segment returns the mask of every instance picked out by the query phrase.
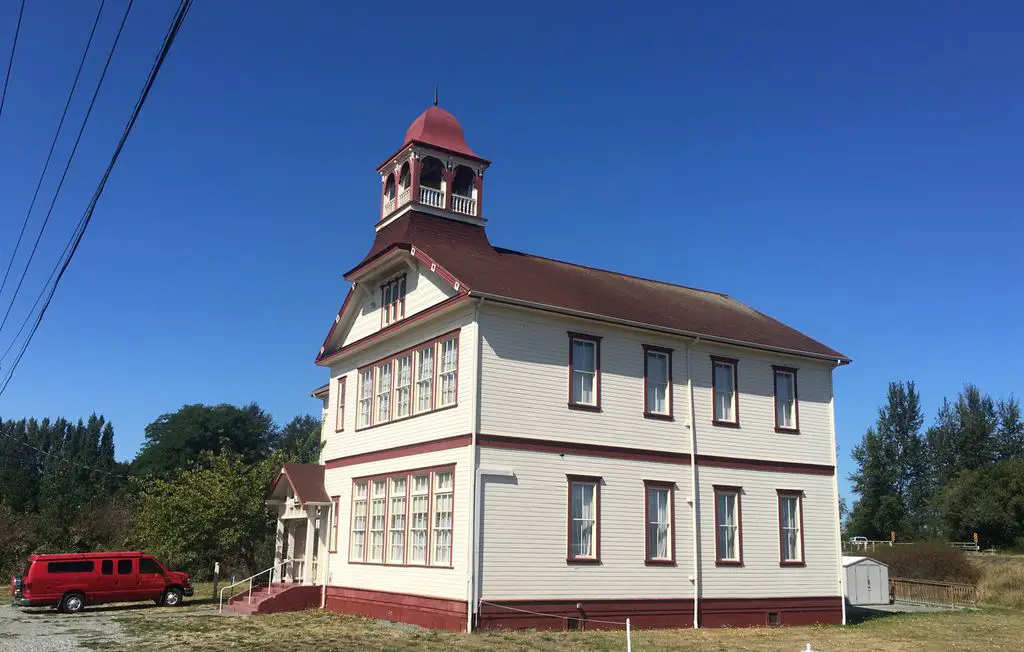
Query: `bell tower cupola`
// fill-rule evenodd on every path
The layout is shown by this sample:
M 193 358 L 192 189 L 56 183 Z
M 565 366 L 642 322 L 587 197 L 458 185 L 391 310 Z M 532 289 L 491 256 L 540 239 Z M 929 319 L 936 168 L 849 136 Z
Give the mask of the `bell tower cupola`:
M 378 228 L 382 228 L 393 219 L 409 210 L 418 210 L 461 221 L 482 224 L 482 196 L 483 174 L 491 162 L 477 155 L 467 144 L 462 127 L 452 114 L 437 106 L 436 103 L 418 116 L 408 128 L 401 148 L 378 168 L 382 184 L 381 213 Z

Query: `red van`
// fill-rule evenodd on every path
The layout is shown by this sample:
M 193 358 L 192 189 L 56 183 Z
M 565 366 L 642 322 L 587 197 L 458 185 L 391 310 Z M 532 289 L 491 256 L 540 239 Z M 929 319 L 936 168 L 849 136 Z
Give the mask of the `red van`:
M 22 575 L 13 577 L 12 590 L 15 604 L 22 607 L 55 606 L 62 612 L 73 613 L 81 611 L 86 604 L 92 605 L 113 602 L 152 600 L 159 605 L 174 606 L 180 605 L 183 597 L 194 595 L 188 574 L 169 570 L 154 557 L 138 552 L 101 553 L 41 554 L 31 556 Z

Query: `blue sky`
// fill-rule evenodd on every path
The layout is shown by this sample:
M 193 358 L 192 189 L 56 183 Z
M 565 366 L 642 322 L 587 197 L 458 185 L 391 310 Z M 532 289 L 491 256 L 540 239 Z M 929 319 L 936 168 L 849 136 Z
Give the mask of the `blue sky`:
M 259 402 L 281 421 L 319 409 L 307 393 L 327 377 L 311 363 L 346 291 L 341 274 L 369 249 L 378 203 L 376 165 L 399 145 L 407 125 L 430 103 L 435 82 L 441 85 L 441 104 L 461 120 L 472 148 L 494 161 L 487 180 L 485 208 L 492 242 L 533 253 L 729 293 L 854 357 L 854 364 L 835 373 L 842 482 L 852 467 L 846 455 L 871 422 L 891 379 L 914 379 L 921 390 L 929 423 L 940 400 L 971 380 L 995 396 L 1022 395 L 1024 266 L 1021 262 L 1024 74 L 1024 7 L 1014 2 L 934 3 L 697 2 L 627 9 L 620 3 L 586 3 L 586 11 L 554 3 L 427 3 L 245 2 L 196 2 L 95 215 L 94 222 L 10 388 L 0 399 L 0 416 L 86 416 L 94 410 L 114 420 L 119 458 L 133 457 L 149 421 L 188 402 Z M 98 3 L 30 1 L 0 127 L 0 263 L 8 260 Z M 19 324 L 83 209 L 119 135 L 177 2 L 136 2 L 111 71 L 12 318 Z M 0 3 L 0 58 L 5 62 L 18 6 L 11 0 Z M 96 43 L 108 48 L 124 3 L 110 0 Z M 82 82 L 91 89 L 102 61 L 97 49 Z M 28 231 L 33 238 L 44 213 L 37 208 Z M 83 113 L 85 92 L 73 104 L 73 117 Z M 52 171 L 43 188 L 52 192 L 58 176 Z

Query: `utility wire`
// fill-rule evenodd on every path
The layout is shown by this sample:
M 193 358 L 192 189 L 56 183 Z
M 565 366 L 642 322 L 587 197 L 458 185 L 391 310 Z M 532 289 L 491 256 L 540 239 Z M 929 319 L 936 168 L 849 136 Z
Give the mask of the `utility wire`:
M 0 93 L 0 116 L 2 116 L 4 106 L 14 58 L 26 3 L 26 0 L 22 0 L 21 3 L 17 22 L 5 77 L 2 93 Z
M 114 39 L 84 118 L 75 140 L 62 174 L 34 244 L 3 318 L 0 322 L 0 333 L 6 324 L 34 257 L 59 195 L 90 117 L 124 28 L 134 1 L 129 0 L 119 27 Z
M 54 151 L 82 72 L 105 4 L 105 0 L 101 0 L 92 28 L 69 93 L 41 173 L 27 212 L 23 221 L 20 232 L 9 262 L 0 285 L 0 297 L 2 297 L 18 251 L 21 245 L 31 214 L 36 202 L 44 179 L 53 156 Z
M 121 474 L 113 473 L 109 471 L 78 462 L 68 456 L 60 458 L 61 462 L 90 471 L 107 475 L 116 478 L 127 479 L 128 476 Z M 42 455 L 49 457 L 55 457 L 54 449 L 47 450 L 33 445 L 14 436 L 0 431 L 0 436 L 3 436 L 25 447 L 37 452 Z
M 72 245 L 64 260 L 35 321 L 0 387 L 0 397 L 8 386 L 18 365 L 35 334 L 50 304 L 58 286 L 82 240 L 93 215 L 98 201 L 125 144 L 140 114 L 144 104 L 185 18 L 192 4 L 192 0 L 181 0 L 166 36 L 130 118 L 126 125 L 108 165 L 93 195 L 76 231 Z

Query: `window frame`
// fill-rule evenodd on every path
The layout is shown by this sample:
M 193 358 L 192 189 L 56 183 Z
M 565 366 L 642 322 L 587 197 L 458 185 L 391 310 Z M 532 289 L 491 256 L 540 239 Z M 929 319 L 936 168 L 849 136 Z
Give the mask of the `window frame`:
M 365 525 L 363 531 L 364 545 L 362 558 L 354 558 L 352 546 L 355 532 L 353 507 L 348 548 L 348 563 L 355 565 L 409 566 L 445 569 L 454 569 L 456 533 L 456 465 L 450 464 L 352 478 L 352 503 L 354 507 L 356 485 L 365 484 L 367 488 Z M 451 558 L 447 564 L 435 564 L 432 550 L 435 507 L 435 476 L 439 473 L 451 473 L 451 479 Z M 426 553 L 424 562 L 412 561 L 412 512 L 414 477 L 427 475 L 428 489 L 427 493 L 428 517 L 426 531 Z M 392 483 L 396 479 L 405 479 L 405 511 L 403 560 L 390 560 L 391 509 L 393 496 Z M 384 546 L 380 561 L 370 559 L 371 508 L 373 482 L 385 481 Z
M 368 531 L 369 507 L 369 500 L 370 486 L 367 480 L 353 479 L 351 487 L 350 508 L 350 521 L 347 550 L 349 563 L 364 563 L 367 555 L 368 543 L 367 537 Z M 362 542 L 362 555 L 358 558 L 354 557 L 353 552 L 353 547 L 356 533 L 358 532 L 355 527 L 355 508 L 357 499 L 355 490 L 356 486 L 364 483 L 366 487 L 366 492 L 361 500 L 365 503 L 364 522 L 364 526 L 361 532 L 363 537 Z
M 740 427 L 739 395 L 738 380 L 738 359 L 719 356 L 710 356 L 711 364 L 712 408 L 712 425 L 716 426 L 736 428 Z M 718 389 L 717 391 L 716 365 L 730 365 L 732 369 L 733 383 L 733 421 L 719 419 L 717 413 L 717 401 Z
M 337 387 L 336 416 L 335 433 L 344 432 L 345 404 L 346 396 L 347 376 L 343 376 L 338 379 Z
M 407 286 L 406 274 L 402 273 L 389 279 L 381 285 L 381 328 L 392 325 L 405 318 L 405 313 Z
M 742 519 L 742 486 L 713 485 L 714 499 L 714 512 L 715 562 L 716 566 L 743 566 L 743 542 Z M 736 502 L 736 558 L 730 558 L 726 559 L 722 557 L 721 542 L 719 535 L 720 522 L 719 501 L 719 495 L 734 495 Z
M 575 475 L 567 474 L 567 523 L 566 560 L 567 564 L 601 564 L 601 542 L 600 531 L 601 518 L 600 499 L 602 478 L 598 476 Z M 577 556 L 573 554 L 573 487 L 577 484 L 586 484 L 594 486 L 594 556 Z
M 674 420 L 673 389 L 673 349 L 658 346 L 642 344 L 644 356 L 643 397 L 644 406 L 643 415 L 647 419 Z M 653 354 L 666 356 L 667 371 L 666 384 L 666 400 L 667 412 L 653 412 L 649 403 L 649 358 Z
M 333 512 L 331 516 L 331 529 L 328 536 L 328 553 L 334 553 L 338 552 L 338 542 L 340 526 L 339 527 L 340 507 L 340 495 L 336 495 L 330 497 Z
M 597 412 L 601 412 L 601 336 L 568 331 L 569 345 L 568 372 L 568 408 L 578 410 Z M 594 393 L 595 402 L 591 404 L 578 402 L 574 394 L 574 376 L 575 372 L 574 345 L 576 340 L 593 343 L 595 348 Z
M 778 511 L 778 534 L 780 567 L 806 567 L 806 551 L 804 539 L 804 509 L 803 502 L 804 494 L 803 490 L 777 489 Z M 798 512 L 797 526 L 799 530 L 798 543 L 799 559 L 785 560 L 785 549 L 783 538 L 782 505 L 784 498 L 795 498 Z
M 773 375 L 773 402 L 775 425 L 775 432 L 779 433 L 794 434 L 800 434 L 799 421 L 798 372 L 797 368 L 776 365 L 772 365 Z M 781 426 L 779 422 L 778 381 L 779 374 L 790 374 L 792 378 L 793 402 L 793 427 L 788 427 Z
M 455 502 L 455 481 L 454 468 L 450 471 L 436 470 L 431 473 L 431 483 L 430 522 L 429 527 L 430 533 L 428 537 L 432 544 L 428 554 L 430 565 L 444 567 L 453 565 L 454 557 L 454 526 L 455 512 L 454 508 Z M 447 494 L 450 498 L 449 506 L 450 516 L 449 528 L 438 527 L 437 516 L 439 512 L 437 502 L 439 494 L 443 495 Z M 448 534 L 448 557 L 447 564 L 438 564 L 436 558 L 438 533 L 447 529 Z M 438 476 L 445 473 L 450 474 L 451 489 L 447 491 L 441 491 L 438 486 Z
M 362 375 L 369 370 L 373 377 L 372 390 L 373 400 L 371 404 L 369 424 L 361 425 L 361 407 L 354 430 L 358 432 L 398 422 L 439 411 L 458 407 L 459 394 L 458 389 L 461 358 L 461 329 L 454 329 L 438 336 L 406 348 L 359 367 L 356 371 L 362 397 Z M 454 402 L 440 406 L 438 399 L 440 384 L 440 352 L 443 343 L 450 340 L 454 341 L 455 353 L 455 393 Z M 397 360 L 411 355 L 410 376 L 411 380 L 409 414 L 401 417 L 396 417 L 396 404 Z M 389 397 L 389 418 L 386 422 L 377 420 L 379 406 L 377 400 L 378 368 L 390 363 L 391 386 Z M 430 378 L 431 397 L 429 409 L 419 410 L 420 386 L 420 353 L 428 349 L 432 351 L 432 372 Z
M 676 539 L 675 535 L 676 515 L 675 482 L 644 480 L 644 553 L 646 565 L 657 565 L 676 566 Z M 669 509 L 669 558 L 656 558 L 651 556 L 650 539 L 650 497 L 648 492 L 652 489 L 663 489 L 668 491 Z

